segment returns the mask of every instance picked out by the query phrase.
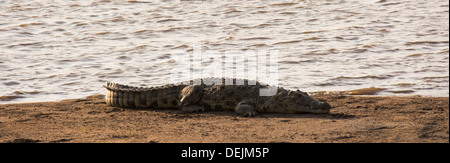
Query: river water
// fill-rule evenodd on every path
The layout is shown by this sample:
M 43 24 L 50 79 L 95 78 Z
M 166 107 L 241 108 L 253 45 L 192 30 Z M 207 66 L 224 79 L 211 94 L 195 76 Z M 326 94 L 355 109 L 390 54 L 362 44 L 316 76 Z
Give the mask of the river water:
M 191 53 L 195 44 L 201 45 L 202 50 L 215 50 L 222 52 L 233 50 L 278 50 L 278 82 L 280 86 L 291 89 L 298 89 L 309 92 L 324 91 L 344 91 L 368 88 L 383 88 L 377 95 L 400 95 L 449 96 L 449 0 L 443 0 L 230 0 L 225 1 L 213 0 L 127 0 L 0 0 L 0 89 L 1 103 L 49 101 L 83 97 L 95 94 L 105 94 L 103 86 L 107 80 L 137 86 L 153 86 L 169 83 L 171 70 L 178 64 L 170 56 L 174 50 Z

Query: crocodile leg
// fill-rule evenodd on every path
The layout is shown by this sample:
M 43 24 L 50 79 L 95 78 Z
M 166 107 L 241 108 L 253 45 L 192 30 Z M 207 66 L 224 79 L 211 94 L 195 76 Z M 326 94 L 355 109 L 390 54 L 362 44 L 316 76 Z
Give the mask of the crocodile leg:
M 245 100 L 241 102 L 236 106 L 235 111 L 237 114 L 242 116 L 247 117 L 247 116 L 249 117 L 256 116 L 257 113 L 252 105 L 254 105 L 253 102 L 252 102 L 248 100 Z
M 191 85 L 184 88 L 183 89 L 181 93 L 182 98 L 181 98 L 180 102 L 180 106 L 185 107 L 183 106 L 188 106 L 198 104 L 202 97 L 204 91 L 202 86 L 198 85 Z
M 199 101 L 200 101 L 203 94 L 203 87 L 199 85 L 192 85 L 185 87 L 181 92 L 181 98 L 179 103 L 182 109 L 182 111 L 187 112 L 203 112 L 205 111 L 204 107 L 198 105 Z

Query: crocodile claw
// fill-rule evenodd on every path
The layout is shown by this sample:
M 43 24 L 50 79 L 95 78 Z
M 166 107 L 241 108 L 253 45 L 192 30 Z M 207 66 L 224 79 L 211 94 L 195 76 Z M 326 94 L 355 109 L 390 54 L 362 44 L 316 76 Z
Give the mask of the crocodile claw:
M 242 115 L 240 116 L 247 117 L 253 117 L 257 115 L 258 114 L 254 111 L 248 111 Z

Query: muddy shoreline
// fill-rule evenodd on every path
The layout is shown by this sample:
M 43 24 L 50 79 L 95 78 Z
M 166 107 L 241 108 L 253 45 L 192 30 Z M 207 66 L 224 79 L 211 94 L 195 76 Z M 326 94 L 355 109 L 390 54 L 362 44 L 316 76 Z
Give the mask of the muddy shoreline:
M 46 102 L 15 104 L 0 104 L 0 142 L 5 143 L 80 143 L 96 142 L 145 143 L 243 143 L 277 143 L 281 142 L 302 143 L 405 143 L 449 143 L 449 97 L 397 97 L 322 95 L 315 95 L 314 98 L 329 102 L 334 108 L 330 114 L 267 114 L 263 113 L 253 118 L 238 117 L 235 113 L 227 111 L 220 111 L 200 113 L 184 113 L 178 110 L 160 110 L 128 109 L 106 106 L 102 94 L 81 99 L 74 99 L 55 102 Z

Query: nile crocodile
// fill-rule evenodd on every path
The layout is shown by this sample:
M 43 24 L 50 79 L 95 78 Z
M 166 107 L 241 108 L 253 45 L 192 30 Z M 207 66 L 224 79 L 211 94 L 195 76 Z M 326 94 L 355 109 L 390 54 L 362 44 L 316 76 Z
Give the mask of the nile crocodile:
M 190 112 L 194 112 L 210 110 L 233 110 L 238 114 L 244 116 L 255 116 L 257 112 L 272 113 L 329 113 L 331 107 L 328 103 L 315 100 L 306 93 L 298 90 L 294 91 L 285 89 L 281 87 L 275 87 L 254 82 L 249 84 L 249 80 L 236 79 L 232 79 L 233 84 L 225 84 L 225 78 L 209 78 L 209 81 L 216 81 L 212 84 L 206 84 L 204 79 L 193 80 L 176 84 L 172 84 L 156 87 L 147 88 L 139 87 L 135 87 L 109 82 L 104 86 L 107 90 L 106 95 L 106 101 L 107 105 L 120 107 L 133 108 L 156 108 L 161 109 L 176 108 L 180 108 L 184 111 Z M 266 88 L 276 88 L 276 94 L 272 96 L 260 96 L 259 91 Z M 231 83 L 231 79 L 227 79 L 227 83 Z

